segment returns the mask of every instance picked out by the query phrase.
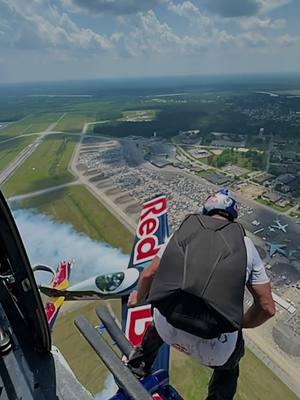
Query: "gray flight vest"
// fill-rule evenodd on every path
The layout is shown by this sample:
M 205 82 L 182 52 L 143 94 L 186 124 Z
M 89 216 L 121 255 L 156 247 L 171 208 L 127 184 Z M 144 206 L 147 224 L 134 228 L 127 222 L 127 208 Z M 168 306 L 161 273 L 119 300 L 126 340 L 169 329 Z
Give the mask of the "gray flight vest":
M 154 305 L 162 304 L 168 299 L 172 299 L 171 304 L 177 301 L 175 295 L 179 293 L 187 294 L 187 302 L 184 306 L 189 312 L 198 307 L 196 300 L 200 300 L 225 321 L 225 332 L 241 329 L 244 311 L 243 305 L 247 265 L 247 255 L 244 240 L 245 232 L 241 225 L 237 223 L 197 214 L 191 214 L 186 218 L 170 240 L 162 256 L 159 267 L 155 275 L 148 298 L 149 303 Z M 196 335 L 198 328 L 192 329 L 179 325 L 180 328 Z M 196 318 L 192 313 L 189 317 L 190 321 Z

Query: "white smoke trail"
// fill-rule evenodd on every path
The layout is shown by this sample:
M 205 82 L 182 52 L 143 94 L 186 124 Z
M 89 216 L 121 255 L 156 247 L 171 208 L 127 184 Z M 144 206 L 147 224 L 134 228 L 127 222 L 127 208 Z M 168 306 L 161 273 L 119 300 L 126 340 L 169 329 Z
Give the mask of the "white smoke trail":
M 107 244 L 91 240 L 90 238 L 75 231 L 71 225 L 59 223 L 42 214 L 37 213 L 32 210 L 27 210 L 19 209 L 14 212 L 15 219 L 29 257 L 31 264 L 46 264 L 56 268 L 59 261 L 69 259 L 75 259 L 75 267 L 72 272 L 70 280 L 72 284 L 79 282 L 92 276 L 114 271 L 118 271 L 126 269 L 128 262 L 128 256 L 123 254 L 120 250 L 113 248 Z
M 95 400 L 106 400 L 110 398 L 115 394 L 118 389 L 118 388 L 111 373 L 109 374 L 106 379 L 104 384 L 104 388 L 100 393 L 95 396 Z

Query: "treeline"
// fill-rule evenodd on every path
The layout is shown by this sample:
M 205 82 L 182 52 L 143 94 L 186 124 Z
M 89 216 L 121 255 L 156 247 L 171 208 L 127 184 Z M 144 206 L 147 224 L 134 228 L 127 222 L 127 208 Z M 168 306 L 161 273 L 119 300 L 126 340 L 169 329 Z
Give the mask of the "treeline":
M 143 136 L 147 137 L 152 136 L 155 131 L 158 136 L 167 137 L 171 137 L 177 135 L 180 130 L 183 131 L 193 129 L 200 129 L 201 133 L 205 135 L 212 131 L 220 131 L 234 133 L 238 134 L 243 133 L 247 130 L 247 122 L 246 117 L 242 114 L 223 109 L 216 110 L 214 106 L 210 104 L 208 109 L 207 105 L 202 106 L 199 102 L 199 104 L 181 104 L 174 106 L 164 106 L 158 114 L 156 119 L 148 122 L 142 121 L 137 122 L 123 121 L 111 121 L 111 123 L 95 125 L 94 129 L 94 133 L 99 134 L 108 134 L 113 136 L 122 137 L 132 135 Z M 138 109 L 143 110 L 140 106 Z
M 140 121 L 139 122 L 115 121 L 105 124 L 99 124 L 94 126 L 94 133 L 103 135 L 108 134 L 113 136 L 124 137 L 131 135 L 150 137 L 155 131 L 158 136 L 167 137 L 175 136 L 180 130 L 199 129 L 199 119 L 204 116 L 204 113 L 200 111 L 190 110 L 183 110 L 177 109 L 176 112 L 172 109 L 166 109 L 158 114 L 157 119 L 148 122 Z
M 158 109 L 157 105 L 146 106 L 136 101 L 125 99 L 120 99 L 116 102 L 113 102 L 97 112 L 97 120 L 109 119 L 114 120 L 106 124 L 95 125 L 94 130 L 94 134 L 103 134 L 121 137 L 132 135 L 150 137 L 155 132 L 160 136 L 168 138 L 177 135 L 180 130 L 199 129 L 202 135 L 206 136 L 206 144 L 209 144 L 209 133 L 215 131 L 237 134 L 245 134 L 249 137 L 258 135 L 259 129 L 263 126 L 265 129 L 265 135 L 274 134 L 278 134 L 288 137 L 297 137 L 300 127 L 297 123 L 275 120 L 268 120 L 260 121 L 252 120 L 250 116 L 238 111 L 234 111 L 228 104 L 216 103 L 202 104 L 201 102 L 171 105 L 159 105 L 160 112 L 157 113 L 157 118 L 152 121 L 140 121 L 136 122 L 124 121 L 118 121 L 121 117 L 122 111 L 129 110 Z
M 225 149 L 221 155 L 208 156 L 207 163 L 212 166 L 219 168 L 221 168 L 229 164 L 235 165 L 252 170 L 264 170 L 266 163 L 266 158 L 265 154 L 254 150 L 250 150 L 246 152 L 240 152 L 232 148 L 230 149 Z

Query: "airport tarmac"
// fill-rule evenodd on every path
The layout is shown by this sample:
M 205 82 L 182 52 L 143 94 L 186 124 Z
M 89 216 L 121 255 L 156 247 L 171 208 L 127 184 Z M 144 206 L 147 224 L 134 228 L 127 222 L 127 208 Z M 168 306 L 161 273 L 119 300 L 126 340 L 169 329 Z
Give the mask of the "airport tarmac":
M 280 216 L 274 211 L 266 207 L 260 205 L 254 202 L 243 199 L 243 202 L 247 204 L 253 208 L 253 214 L 241 216 L 241 221 L 246 230 L 250 231 L 252 233 L 264 227 L 264 230 L 256 235 L 260 246 L 267 252 L 267 258 L 269 262 L 273 263 L 280 260 L 286 260 L 284 261 L 292 265 L 299 274 L 298 278 L 300 281 L 300 248 L 299 243 L 300 225 L 295 222 L 291 217 L 280 215 Z M 269 247 L 266 242 L 270 242 L 276 244 L 282 244 L 286 246 L 284 249 L 287 253 L 291 253 L 289 257 L 284 257 L 275 253 L 271 258 L 268 256 L 269 252 Z M 286 229 L 286 233 L 274 227 L 272 231 L 268 230 L 270 226 L 275 224 L 274 220 L 279 219 L 282 225 L 288 225 Z M 261 223 L 258 227 L 251 223 L 255 220 Z

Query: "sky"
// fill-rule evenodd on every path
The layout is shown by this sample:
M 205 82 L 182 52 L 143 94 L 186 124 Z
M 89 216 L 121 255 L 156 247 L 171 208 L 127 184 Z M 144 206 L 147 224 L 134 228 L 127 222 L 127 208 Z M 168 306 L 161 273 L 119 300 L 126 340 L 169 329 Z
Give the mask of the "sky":
M 153 76 L 285 72 L 300 72 L 300 0 L 294 0 L 89 0 L 0 0 L 0 82 L 50 81 L 55 80 L 119 78 Z

